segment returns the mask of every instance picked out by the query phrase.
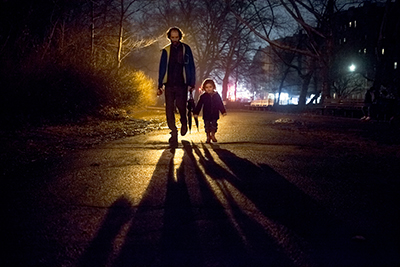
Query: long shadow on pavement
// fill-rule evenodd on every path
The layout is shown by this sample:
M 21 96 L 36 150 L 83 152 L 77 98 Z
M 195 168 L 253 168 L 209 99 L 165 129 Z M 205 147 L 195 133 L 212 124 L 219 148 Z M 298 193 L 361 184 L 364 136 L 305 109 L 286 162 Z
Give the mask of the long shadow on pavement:
M 77 266 L 106 266 L 109 256 L 113 250 L 113 244 L 114 240 L 123 227 L 131 218 L 133 210 L 130 201 L 126 198 L 122 196 L 117 200 L 110 207 L 101 227 L 96 236 L 85 251 L 80 260 Z
M 175 174 L 174 161 L 174 155 L 168 150 L 164 151 L 160 159 L 147 190 L 134 216 L 132 224 L 119 257 L 116 262 L 115 266 L 244 266 L 249 264 L 242 241 L 229 221 L 222 206 L 216 198 L 212 190 L 207 183 L 205 176 L 195 160 L 190 143 L 183 141 L 184 151 L 181 163 Z M 188 188 L 188 184 L 197 184 L 203 203 L 197 207 L 192 205 Z
M 214 151 L 218 156 L 228 167 L 234 175 L 226 176 L 227 180 L 243 194 L 249 198 L 266 217 L 283 226 L 303 241 L 301 245 L 305 253 L 309 253 L 309 257 L 297 258 L 302 255 L 293 255 L 292 260 L 305 260 L 302 264 L 324 266 L 370 266 L 373 261 L 369 256 L 373 254 L 373 247 L 367 247 L 365 243 L 352 240 L 355 232 L 352 228 L 331 215 L 321 206 L 302 191 L 266 164 L 256 165 L 251 161 L 239 157 L 230 151 L 214 146 Z M 296 251 L 289 249 L 289 253 L 296 253 Z M 204 146 L 203 148 L 206 154 L 208 149 Z
M 197 145 L 185 143 L 185 149 L 195 167 L 200 191 L 204 201 L 204 206 L 208 208 L 205 216 L 210 220 L 214 222 L 218 222 L 218 227 L 215 228 L 213 234 L 219 237 L 220 243 L 211 250 L 219 252 L 212 255 L 218 259 L 210 265 L 223 266 L 294 266 L 288 256 L 280 250 L 275 241 L 265 230 L 262 226 L 249 217 L 243 209 L 239 207 L 224 180 L 234 177 L 231 173 L 215 162 L 207 149 L 205 149 L 203 154 Z M 217 186 L 223 196 L 219 195 L 207 179 L 205 175 L 216 181 Z M 221 197 L 227 199 L 228 205 L 222 203 Z M 196 160 L 194 154 L 198 156 L 200 160 Z
M 312 199 L 267 165 L 257 165 L 248 160 L 237 156 L 229 150 L 214 147 L 213 153 L 204 145 L 200 148 L 195 144 L 183 141 L 183 155 L 181 164 L 175 172 L 174 151 L 166 150 L 162 153 L 147 189 L 138 207 L 131 207 L 125 198 L 121 198 L 114 203 L 101 228 L 81 259 L 81 263 L 95 262 L 99 266 L 111 261 L 113 266 L 369 266 L 367 248 L 351 242 L 351 230 L 330 215 Z M 111 256 L 111 245 L 118 232 L 129 221 L 130 225 L 121 249 Z M 221 160 L 225 166 L 220 165 Z

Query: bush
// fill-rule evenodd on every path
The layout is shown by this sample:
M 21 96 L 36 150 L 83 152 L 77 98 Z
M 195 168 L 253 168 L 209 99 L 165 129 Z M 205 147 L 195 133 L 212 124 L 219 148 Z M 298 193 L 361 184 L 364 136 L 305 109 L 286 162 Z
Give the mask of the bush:
M 138 71 L 127 68 L 122 68 L 112 74 L 106 74 L 109 76 L 103 78 L 109 82 L 108 85 L 103 92 L 103 96 L 101 97 L 104 101 L 102 106 L 117 108 L 129 107 L 133 106 L 142 107 L 154 103 L 155 99 L 155 85 L 154 81 L 148 78 L 142 71 Z
M 105 108 L 124 108 L 134 106 L 144 106 L 154 102 L 154 82 L 148 78 L 143 72 L 123 68 L 116 71 L 109 71 L 71 65 L 63 66 L 53 63 L 48 63 L 35 68 L 19 69 L 0 73 L 0 77 L 2 81 L 1 94 L 1 120 L 2 126 L 15 126 L 29 124 L 58 123 L 77 120 L 90 114 L 94 114 Z

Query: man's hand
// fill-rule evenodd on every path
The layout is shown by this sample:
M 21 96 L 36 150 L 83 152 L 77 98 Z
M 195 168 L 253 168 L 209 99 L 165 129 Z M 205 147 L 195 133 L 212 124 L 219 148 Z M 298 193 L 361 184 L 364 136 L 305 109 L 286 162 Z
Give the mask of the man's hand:
M 157 96 L 158 96 L 162 95 L 163 91 L 162 88 L 158 88 L 157 92 Z
M 194 88 L 195 87 L 189 86 L 189 91 L 190 93 L 193 92 Z
M 222 116 L 226 116 L 228 114 L 226 113 L 222 113 Z

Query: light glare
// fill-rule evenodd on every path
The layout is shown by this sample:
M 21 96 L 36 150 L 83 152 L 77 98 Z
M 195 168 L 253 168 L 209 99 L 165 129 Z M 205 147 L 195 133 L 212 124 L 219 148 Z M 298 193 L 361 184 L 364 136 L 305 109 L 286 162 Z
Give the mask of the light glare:
M 349 70 L 352 72 L 354 72 L 356 68 L 357 67 L 353 64 L 349 66 Z

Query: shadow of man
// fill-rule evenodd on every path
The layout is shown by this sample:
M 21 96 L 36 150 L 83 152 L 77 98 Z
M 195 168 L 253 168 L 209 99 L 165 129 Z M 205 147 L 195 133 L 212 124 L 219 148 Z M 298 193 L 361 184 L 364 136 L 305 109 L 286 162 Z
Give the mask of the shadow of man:
M 175 149 L 166 149 L 163 152 L 157 164 L 147 188 L 132 218 L 132 222 L 128 232 L 125 238 L 124 243 L 116 261 L 116 266 L 156 266 L 162 264 L 162 260 L 160 255 L 161 251 L 159 244 L 161 238 L 163 225 L 164 212 L 167 190 L 167 186 L 174 172 L 174 163 Z
M 148 187 L 141 201 L 138 206 L 121 252 L 116 262 L 118 266 L 185 266 L 202 265 L 201 254 L 199 252 L 197 230 L 195 226 L 190 199 L 186 182 L 187 182 L 186 172 L 187 156 L 183 155 L 182 161 L 177 169 L 175 169 L 175 149 L 167 149 L 162 154 L 158 162 Z
M 107 264 L 109 256 L 113 251 L 113 246 L 114 240 L 125 224 L 128 223 L 131 218 L 133 210 L 130 202 L 126 197 L 121 196 L 110 206 L 101 226 L 94 239 L 92 240 L 79 261 L 78 266 L 104 266 Z
M 306 194 L 267 165 L 257 165 L 247 159 L 241 158 L 230 151 L 216 147 L 211 151 L 203 144 L 202 149 L 195 144 L 183 140 L 183 155 L 180 163 L 175 150 L 164 150 L 157 164 L 146 191 L 137 207 L 132 207 L 128 200 L 122 197 L 115 202 L 105 218 L 102 226 L 81 259 L 81 266 L 103 266 L 110 263 L 114 266 L 283 266 L 347 265 L 361 262 L 353 257 L 348 241 L 348 229 L 342 223 L 331 216 L 325 210 Z M 114 240 L 126 223 L 131 223 L 120 251 L 112 252 Z M 265 219 L 273 222 L 282 227 L 269 228 L 259 222 Z M 293 235 L 299 238 L 292 238 L 288 235 Z M 257 208 L 249 207 L 247 203 Z
M 182 141 L 183 147 L 182 161 L 176 169 L 174 161 L 180 162 L 176 158 L 175 150 L 165 150 L 161 156 L 152 177 L 149 185 L 132 219 L 132 223 L 126 236 L 122 249 L 115 262 L 115 266 L 223 266 L 246 265 L 248 259 L 242 241 L 227 217 L 223 207 L 216 198 L 194 156 L 190 142 Z M 201 199 L 200 207 L 195 206 L 195 198 Z M 189 183 L 191 187 L 189 194 Z M 199 197 L 195 192 L 199 192 Z

